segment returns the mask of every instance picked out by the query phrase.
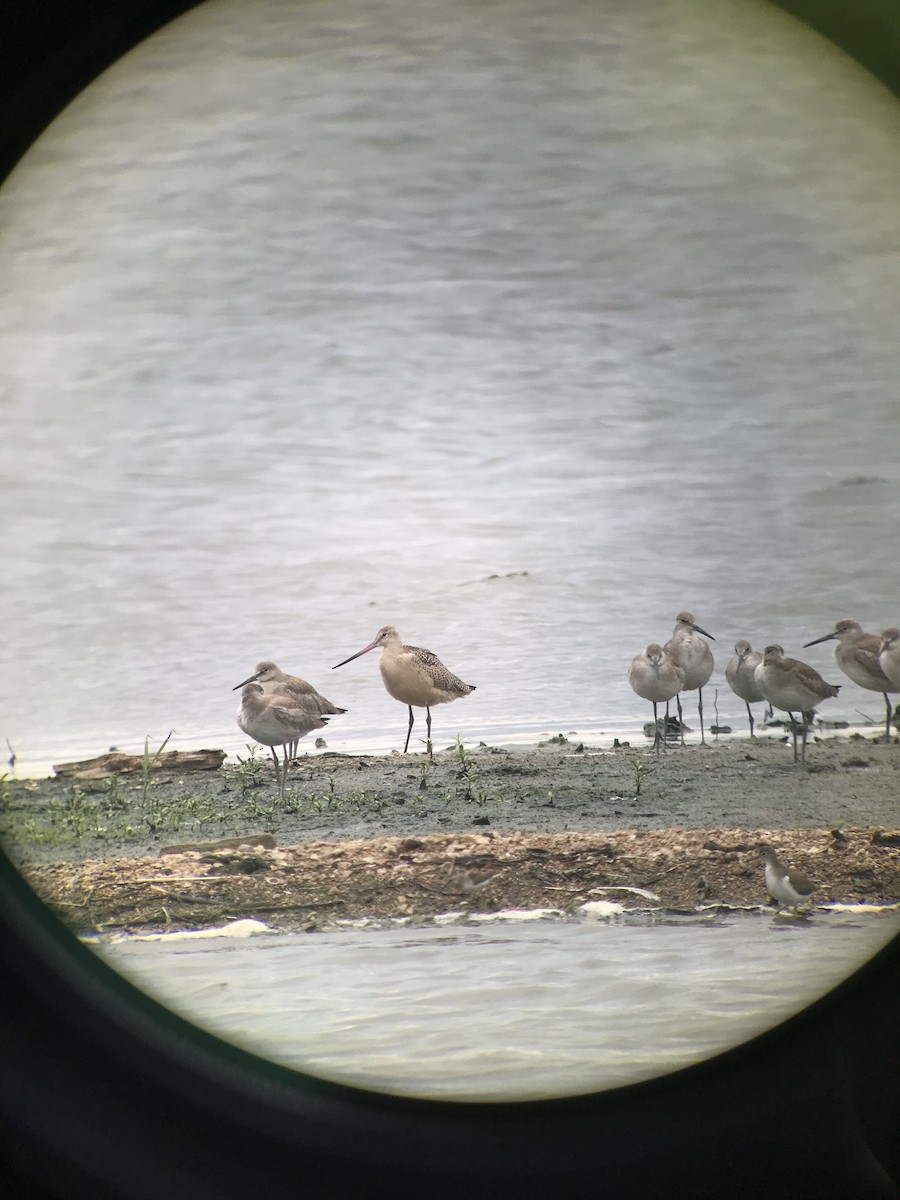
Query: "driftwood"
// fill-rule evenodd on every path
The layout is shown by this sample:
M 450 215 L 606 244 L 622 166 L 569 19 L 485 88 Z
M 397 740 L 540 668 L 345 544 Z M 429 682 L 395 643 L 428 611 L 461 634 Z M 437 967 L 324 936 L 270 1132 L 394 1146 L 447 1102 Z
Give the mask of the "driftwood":
M 75 762 L 55 764 L 53 768 L 58 776 L 74 779 L 96 779 L 116 775 L 144 771 L 145 765 L 152 770 L 176 769 L 185 771 L 194 770 L 214 770 L 221 767 L 226 757 L 226 752 L 219 749 L 203 749 L 194 751 L 173 751 L 157 755 L 133 755 L 112 751 L 92 759 Z

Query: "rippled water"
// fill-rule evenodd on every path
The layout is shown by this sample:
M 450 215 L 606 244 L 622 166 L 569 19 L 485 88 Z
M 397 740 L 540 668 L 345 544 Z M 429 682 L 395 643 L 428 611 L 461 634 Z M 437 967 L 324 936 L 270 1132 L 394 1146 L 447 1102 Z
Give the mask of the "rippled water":
M 332 748 L 386 748 L 398 744 L 406 714 L 383 693 L 373 657 L 329 673 L 388 621 L 410 642 L 429 646 L 479 691 L 435 716 L 438 735 L 506 740 L 561 730 L 627 732 L 649 716 L 625 681 L 629 659 L 687 607 L 716 638 L 720 719 L 744 725 L 722 675 L 734 638 L 782 642 L 790 653 L 848 614 L 874 630 L 900 621 L 895 531 L 900 299 L 900 105 L 852 63 L 778 11 L 742 3 L 420 3 L 244 4 L 215 0 L 165 29 L 90 87 L 38 142 L 1 193 L 0 499 L 3 578 L 0 727 L 27 772 L 63 757 L 175 735 L 171 744 L 242 745 L 230 689 L 265 655 L 307 678 L 351 711 L 330 729 Z M 831 717 L 880 716 L 881 700 L 846 682 Z M 808 657 L 834 676 L 827 644 Z
M 213 0 L 152 38 L 78 98 L 0 191 L 0 566 L 0 727 L 23 771 L 176 732 L 170 745 L 242 746 L 231 689 L 260 657 L 272 657 L 351 710 L 328 730 L 332 749 L 397 747 L 407 718 L 383 692 L 372 657 L 329 673 L 388 621 L 479 688 L 470 698 L 434 713 L 437 739 L 512 740 L 573 729 L 601 737 L 634 730 L 650 715 L 626 685 L 628 661 L 686 606 L 716 638 L 719 718 L 744 728 L 722 675 L 734 639 L 781 642 L 790 654 L 847 615 L 874 629 L 900 623 L 896 526 L 900 287 L 900 105 L 849 60 L 773 8 L 746 3 L 409 0 L 296 4 L 291 0 Z M 613 1086 L 709 1055 L 796 1010 L 855 966 L 896 928 L 883 922 L 822 916 L 799 927 L 739 919 L 687 926 L 567 925 L 277 936 L 223 947 L 120 944 L 103 952 L 178 1008 L 261 1052 L 321 1074 L 415 1094 L 522 1096 Z M 846 682 L 827 717 L 881 716 L 881 699 Z M 827 644 L 804 655 L 837 680 Z
M 236 943 L 134 942 L 106 945 L 99 952 L 117 969 L 178 1012 L 229 1040 L 301 1071 L 378 1090 L 444 1098 L 527 1099 L 600 1090 L 667 1073 L 737 1045 L 794 1014 L 854 970 L 900 928 L 897 915 L 821 914 L 802 922 L 748 916 L 656 923 L 538 923 L 446 928 L 354 930 L 300 935 L 262 935 Z

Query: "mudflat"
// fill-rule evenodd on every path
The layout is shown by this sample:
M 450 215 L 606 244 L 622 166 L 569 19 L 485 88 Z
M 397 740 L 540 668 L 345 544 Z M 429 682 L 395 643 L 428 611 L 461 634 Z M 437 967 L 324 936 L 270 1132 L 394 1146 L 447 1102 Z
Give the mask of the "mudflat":
M 370 757 L 323 753 L 301 757 L 291 766 L 285 799 L 278 799 L 270 760 L 262 752 L 234 765 L 189 770 L 176 764 L 102 777 L 4 781 L 0 843 L 37 892 L 79 930 L 192 928 L 252 914 L 279 928 L 315 928 L 349 917 L 429 919 L 439 913 L 542 907 L 566 912 L 592 900 L 688 911 L 707 905 L 753 905 L 767 902 L 757 846 L 770 841 L 783 859 L 817 881 L 816 902 L 891 904 L 900 901 L 900 745 L 858 735 L 825 737 L 810 744 L 806 769 L 793 765 L 791 748 L 778 737 L 712 739 L 709 746 L 669 747 L 657 756 L 643 747 L 592 748 L 561 735 L 531 748 L 456 744 L 436 751 L 433 763 L 421 754 Z

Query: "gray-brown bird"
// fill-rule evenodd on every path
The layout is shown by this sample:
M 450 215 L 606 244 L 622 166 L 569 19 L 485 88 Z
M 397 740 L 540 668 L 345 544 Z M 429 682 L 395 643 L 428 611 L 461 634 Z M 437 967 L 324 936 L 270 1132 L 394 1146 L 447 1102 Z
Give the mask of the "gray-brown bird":
M 799 660 L 785 657 L 782 647 L 774 644 L 765 648 L 762 661 L 755 667 L 754 677 L 765 699 L 774 707 L 788 712 L 792 727 L 794 762 L 797 762 L 797 725 L 793 713 L 801 713 L 803 717 L 802 765 L 805 765 L 805 753 L 809 727 L 816 707 L 824 700 L 838 696 L 840 686 L 827 683 L 813 667 Z
M 802 907 L 809 907 L 816 885 L 802 872 L 787 868 L 782 864 L 774 850 L 770 846 L 762 845 L 760 849 L 760 856 L 764 864 L 765 885 L 769 894 L 781 908 L 798 909 Z
M 725 672 L 726 681 L 733 692 L 744 701 L 747 708 L 751 738 L 755 737 L 754 730 L 754 720 L 750 704 L 765 700 L 755 678 L 755 668 L 762 660 L 763 656 L 761 652 L 753 650 L 749 641 L 740 638 L 734 645 L 734 654 L 727 665 Z
M 311 712 L 297 704 L 287 694 L 267 693 L 259 682 L 249 682 L 242 686 L 241 702 L 237 715 L 237 725 L 252 739 L 270 748 L 274 762 L 276 779 L 280 796 L 284 797 L 289 759 L 289 747 L 312 730 L 325 727 L 329 718 Z M 283 747 L 283 766 L 280 767 L 276 746 Z
M 309 683 L 301 678 L 284 672 L 272 660 L 264 660 L 256 664 L 252 675 L 231 690 L 238 690 L 250 683 L 260 683 L 267 693 L 282 693 L 288 696 L 292 703 L 306 710 L 312 715 L 330 716 L 344 714 L 348 710 L 337 706 L 323 696 Z M 289 748 L 289 757 L 296 757 L 299 738 Z
M 666 745 L 665 738 L 668 734 L 668 702 L 683 689 L 685 682 L 685 673 L 663 647 L 656 643 L 649 643 L 643 651 L 632 660 L 628 675 L 629 684 L 637 695 L 652 702 L 654 717 L 654 749 L 658 755 L 660 742 Z M 661 702 L 666 702 L 665 735 L 661 739 L 656 705 Z
M 706 745 L 703 717 L 702 688 L 708 681 L 714 668 L 713 656 L 708 644 L 698 634 L 716 640 L 697 624 L 691 612 L 683 611 L 677 615 L 672 636 L 663 648 L 685 672 L 685 682 L 682 690 L 698 690 L 698 709 L 701 731 L 701 744 Z M 681 699 L 680 694 L 676 697 L 681 734 L 681 742 L 684 743 Z

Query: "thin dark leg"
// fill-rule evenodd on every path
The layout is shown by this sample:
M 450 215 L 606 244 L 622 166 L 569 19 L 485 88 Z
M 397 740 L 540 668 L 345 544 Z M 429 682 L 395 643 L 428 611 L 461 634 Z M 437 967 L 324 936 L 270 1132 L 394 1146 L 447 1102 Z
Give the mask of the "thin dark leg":
M 280 791 L 281 784 L 279 759 L 274 746 L 270 746 L 270 750 L 272 754 L 274 764 L 276 783 Z
M 892 705 L 888 693 L 883 693 L 886 705 L 886 740 L 890 742 L 891 730 Z
M 802 732 L 803 736 L 802 743 L 802 764 L 805 768 L 805 753 L 808 733 L 813 715 L 813 711 L 803 712 L 803 727 Z
M 665 723 L 663 737 L 663 748 L 667 751 L 668 745 L 669 712 L 669 701 L 666 701 L 665 718 Z
M 684 743 L 683 723 L 682 714 L 682 707 L 680 699 L 680 692 L 676 697 L 678 717 L 679 725 L 680 743 L 683 747 Z
M 281 791 L 280 792 L 281 797 L 283 800 L 285 794 L 290 750 L 288 745 L 285 743 L 284 750 L 284 761 L 282 771 Z
M 750 707 L 750 703 L 745 702 L 748 714 L 750 733 L 751 738 L 755 738 L 754 729 L 754 721 Z
M 793 742 L 794 760 L 795 764 L 798 760 L 797 749 L 797 728 L 795 719 L 793 713 L 789 712 L 789 718 L 791 723 L 791 727 Z
M 433 753 L 431 737 L 431 720 L 430 707 L 426 705 L 427 742 L 426 740 L 427 753 L 429 758 L 433 758 Z
M 409 706 L 409 721 L 406 742 L 404 749 L 404 755 L 407 751 L 414 722 L 414 714 L 412 706 Z
M 705 737 L 703 716 L 702 693 L 702 688 L 698 688 L 698 709 L 701 728 L 701 744 L 706 746 Z
M 657 712 L 657 702 L 652 700 L 654 717 L 654 748 L 658 756 L 659 752 L 659 746 L 660 736 Z

